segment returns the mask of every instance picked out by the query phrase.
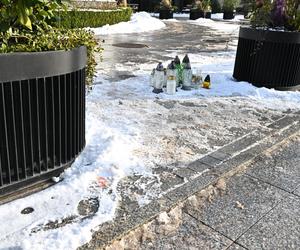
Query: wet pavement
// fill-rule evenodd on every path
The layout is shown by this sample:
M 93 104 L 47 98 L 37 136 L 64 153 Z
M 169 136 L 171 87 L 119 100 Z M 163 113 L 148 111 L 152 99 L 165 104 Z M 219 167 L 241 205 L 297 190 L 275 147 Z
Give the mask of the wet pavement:
M 179 54 L 201 54 L 235 51 L 237 42 L 238 31 L 238 27 L 232 32 L 223 32 L 219 30 L 214 30 L 208 27 L 193 24 L 186 20 L 177 20 L 177 22 L 165 21 L 166 26 L 163 30 L 134 34 L 117 34 L 98 36 L 99 40 L 104 41 L 102 45 L 104 49 L 103 56 L 104 60 L 98 64 L 98 72 L 105 76 L 104 78 L 111 81 L 117 81 L 132 77 L 133 72 L 141 69 L 144 64 L 156 64 L 160 61 L 170 60 L 170 54 L 174 53 Z

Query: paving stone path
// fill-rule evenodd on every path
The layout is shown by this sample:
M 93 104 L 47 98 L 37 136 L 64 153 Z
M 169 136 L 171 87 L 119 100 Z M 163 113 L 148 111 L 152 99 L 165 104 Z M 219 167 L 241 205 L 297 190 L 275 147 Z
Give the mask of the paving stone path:
M 167 191 L 144 207 L 140 207 L 127 197 L 120 206 L 114 221 L 103 224 L 94 235 L 91 242 L 81 248 L 85 249 L 104 248 L 108 250 L 117 249 L 268 249 L 300 249 L 300 170 L 300 113 L 288 114 L 269 125 L 270 130 L 257 130 L 195 161 L 181 171 L 175 170 L 172 174 L 186 178 L 187 182 L 178 184 L 170 178 L 164 181 L 170 186 Z
M 227 182 L 223 192 L 214 197 L 210 202 L 206 202 L 200 209 L 192 210 L 188 209 L 184 212 L 182 223 L 179 227 L 168 235 L 157 239 L 153 242 L 146 242 L 142 245 L 142 249 L 300 249 L 300 143 L 300 133 L 289 141 L 287 145 L 283 145 L 270 154 L 262 155 L 256 162 L 251 165 L 245 173 L 234 176 Z

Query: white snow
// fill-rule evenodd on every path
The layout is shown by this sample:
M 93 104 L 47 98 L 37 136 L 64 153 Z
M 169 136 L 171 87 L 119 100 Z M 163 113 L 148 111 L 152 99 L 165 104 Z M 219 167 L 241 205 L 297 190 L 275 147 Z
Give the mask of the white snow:
M 165 92 L 157 95 L 152 92 L 152 88 L 149 83 L 149 76 L 152 69 L 157 65 L 151 64 L 140 65 L 140 70 L 135 72 L 136 77 L 127 79 L 119 82 L 109 82 L 105 80 L 100 75 L 96 81 L 104 83 L 96 87 L 95 97 L 110 100 L 117 98 L 124 99 L 156 99 L 157 97 L 161 99 L 180 99 L 206 97 L 213 97 L 244 96 L 255 100 L 265 107 L 277 109 L 299 109 L 300 105 L 300 92 L 290 91 L 278 91 L 273 89 L 263 88 L 258 88 L 247 82 L 237 82 L 232 78 L 235 56 L 235 51 L 221 52 L 194 54 L 189 54 L 193 72 L 201 71 L 203 80 L 208 73 L 211 77 L 211 90 L 201 88 L 190 91 L 186 91 L 179 89 L 176 95 L 167 95 Z M 172 59 L 177 55 L 182 59 L 185 55 L 173 52 L 164 54 L 171 60 L 162 63 L 166 67 Z M 131 70 L 130 65 L 122 68 L 121 64 L 116 67 L 122 71 Z M 133 64 L 132 69 L 136 66 Z
M 158 143 L 151 135 L 162 133 L 162 127 L 167 129 L 167 121 L 162 121 L 158 125 L 156 120 L 150 120 L 155 116 L 159 118 L 158 113 L 153 106 L 153 101 L 158 99 L 183 100 L 209 101 L 215 99 L 221 102 L 228 97 L 240 97 L 239 102 L 250 102 L 252 106 L 271 108 L 275 110 L 283 110 L 288 108 L 300 110 L 300 92 L 284 92 L 263 88 L 257 88 L 246 82 L 236 82 L 232 79 L 235 51 L 228 52 L 189 54 L 192 66 L 194 71 L 201 71 L 203 77 L 210 73 L 212 86 L 209 90 L 200 88 L 190 91 L 184 91 L 179 89 L 176 95 L 171 96 L 164 93 L 157 95 L 153 94 L 149 82 L 150 71 L 157 65 L 149 64 L 140 65 L 140 69 L 136 73 L 136 77 L 117 82 L 109 82 L 99 75 L 95 82 L 101 81 L 87 97 L 86 130 L 86 148 L 71 167 L 65 171 L 63 180 L 48 189 L 21 199 L 0 206 L 0 249 L 74 249 L 90 240 L 93 232 L 100 224 L 113 218 L 119 199 L 117 188 L 120 179 L 126 176 L 136 174 L 146 176 L 153 176 L 150 168 L 154 161 Z M 138 13 L 133 15 L 131 22 L 95 29 L 98 34 L 103 34 L 139 32 L 163 28 L 165 24 L 146 13 Z M 92 197 L 98 197 L 100 205 L 99 211 L 91 218 L 84 218 L 77 213 L 78 201 Z M 205 19 L 199 19 L 195 21 L 187 21 L 192 24 L 201 25 L 228 32 L 235 32 L 239 25 L 231 24 L 226 24 Z M 56 229 L 42 230 L 49 221 L 60 221 L 71 216 L 75 216 L 74 222 Z M 137 200 L 141 205 L 146 203 L 158 194 L 153 190 Z M 153 152 L 142 152 L 142 148 L 146 138 L 151 141 Z M 108 187 L 103 189 L 97 182 L 98 177 L 107 179 Z M 24 216 L 19 212 L 26 207 L 34 207 L 34 212 Z M 165 57 L 173 58 L 177 53 L 166 52 Z M 161 108 L 160 115 L 164 112 L 167 117 L 169 110 Z M 128 64 L 126 70 L 136 66 Z M 164 155 L 160 156 L 156 155 L 159 160 L 164 159 Z M 148 133 L 151 125 L 153 129 L 152 134 Z M 200 143 L 207 143 L 206 141 L 196 140 Z M 174 157 L 180 157 L 179 153 Z M 183 58 L 183 54 L 178 55 Z
M 134 33 L 144 32 L 156 30 L 164 28 L 166 25 L 160 20 L 151 16 L 149 13 L 143 12 L 139 12 L 133 14 L 130 21 L 128 22 L 123 22 L 113 25 L 108 25 L 108 24 L 102 27 L 98 28 L 88 28 L 91 30 L 97 35 L 119 34 Z
M 239 29 L 239 25 L 237 24 L 232 24 L 224 22 L 217 21 L 211 20 L 213 19 L 200 18 L 196 20 L 189 20 L 188 22 L 192 24 L 197 25 L 208 27 L 212 29 L 224 32 L 237 32 Z
M 213 19 L 220 20 L 226 22 L 237 22 L 245 19 L 243 15 L 236 15 L 235 14 L 234 19 L 224 20 L 223 17 L 223 13 L 214 13 L 216 14 L 212 14 L 211 17 Z
M 65 171 L 63 181 L 43 191 L 7 204 L 0 206 L 0 249 L 14 248 L 29 249 L 73 249 L 89 241 L 92 235 L 91 231 L 104 222 L 113 218 L 115 209 L 118 203 L 118 193 L 116 189 L 117 185 L 121 178 L 133 174 L 147 175 L 151 172 L 144 168 L 143 163 L 139 163 L 137 159 L 132 152 L 138 148 L 136 140 L 139 136 L 139 131 L 132 125 L 122 124 L 121 128 L 110 122 L 105 123 L 105 116 L 98 104 L 93 102 L 93 93 L 87 97 L 86 147 L 82 153 L 71 167 Z M 92 197 L 98 197 L 100 205 L 99 210 L 93 219 L 84 218 L 77 213 L 77 206 L 80 200 L 91 198 Z M 49 230 L 43 231 L 43 227 L 50 221 L 60 221 L 71 216 L 76 216 L 75 222 L 65 226 L 54 230 Z M 108 182 L 110 186 L 106 189 L 100 187 L 97 183 L 97 177 L 104 177 Z M 19 212 L 26 207 L 34 207 L 34 212 L 27 215 L 23 215 Z M 31 230 L 41 230 L 33 234 Z

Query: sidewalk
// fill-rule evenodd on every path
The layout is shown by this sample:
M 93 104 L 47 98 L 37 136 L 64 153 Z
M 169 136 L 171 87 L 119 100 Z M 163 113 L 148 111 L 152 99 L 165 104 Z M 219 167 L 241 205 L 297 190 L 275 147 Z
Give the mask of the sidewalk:
M 300 114 L 290 114 L 269 125 L 270 131 L 257 130 L 226 146 L 192 163 L 186 168 L 170 171 L 178 178 L 187 178 L 187 183 L 172 183 L 172 176 L 168 177 L 165 182 L 169 189 L 158 198 L 141 208 L 128 197 L 123 202 L 114 221 L 104 224 L 94 235 L 92 241 L 80 249 L 91 249 L 108 247 L 107 249 L 248 249 L 297 249 L 300 245 L 299 215 L 300 159 Z

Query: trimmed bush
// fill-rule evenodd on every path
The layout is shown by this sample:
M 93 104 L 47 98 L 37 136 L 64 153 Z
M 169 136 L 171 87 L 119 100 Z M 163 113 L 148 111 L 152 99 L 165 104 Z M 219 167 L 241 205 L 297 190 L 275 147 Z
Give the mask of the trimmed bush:
M 110 25 L 125 21 L 129 21 L 132 14 L 132 8 L 123 8 L 115 10 L 107 11 L 97 11 L 75 10 L 68 11 L 60 15 L 60 25 L 65 28 L 73 28 L 96 27 L 100 27 L 105 25 L 110 23 Z
M 220 4 L 219 0 L 211 0 L 211 3 L 212 13 L 218 13 L 222 12 L 221 4 Z

